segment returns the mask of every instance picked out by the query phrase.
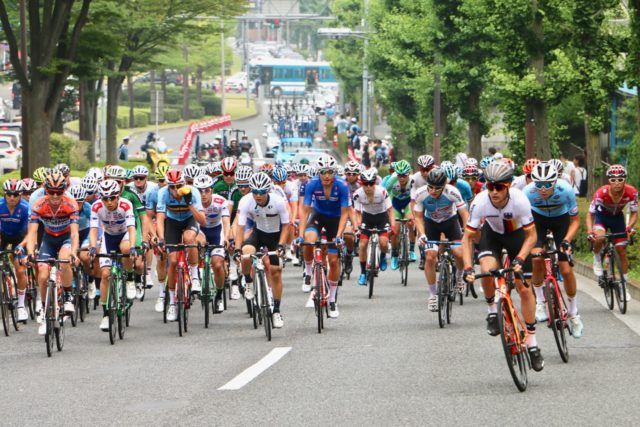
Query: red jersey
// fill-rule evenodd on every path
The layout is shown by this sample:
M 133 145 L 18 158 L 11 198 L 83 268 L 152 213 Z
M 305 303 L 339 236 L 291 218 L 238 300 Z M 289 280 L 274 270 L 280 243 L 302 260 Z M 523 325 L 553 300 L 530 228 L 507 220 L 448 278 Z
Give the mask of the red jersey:
M 64 234 L 70 232 L 70 225 L 78 222 L 79 218 L 78 207 L 78 203 L 72 198 L 64 194 L 61 199 L 60 205 L 57 209 L 53 209 L 50 204 L 48 196 L 41 197 L 33 205 L 31 211 L 30 222 L 35 223 L 42 222 L 45 232 L 53 236 L 59 236 Z
M 615 216 L 621 214 L 625 206 L 628 204 L 631 212 L 638 212 L 638 191 L 632 186 L 628 184 L 625 184 L 622 196 L 617 203 L 612 198 L 609 185 L 605 185 L 599 188 L 594 194 L 588 211 L 593 214 L 598 213 L 610 216 Z

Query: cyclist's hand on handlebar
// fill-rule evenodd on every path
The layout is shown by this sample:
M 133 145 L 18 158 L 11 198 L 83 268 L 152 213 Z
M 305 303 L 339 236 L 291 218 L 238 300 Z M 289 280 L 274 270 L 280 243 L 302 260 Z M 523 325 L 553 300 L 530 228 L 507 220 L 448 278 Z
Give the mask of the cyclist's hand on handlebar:
M 296 245 L 300 245 L 304 242 L 304 238 L 300 236 L 295 239 L 295 241 Z
M 236 261 L 238 262 L 240 260 L 242 253 L 240 249 L 235 249 L 234 252 L 233 256 Z
M 562 241 L 560 245 L 560 250 L 566 254 L 570 254 L 572 253 L 571 242 L 570 242 L 566 239 Z
M 134 258 L 138 256 L 139 255 L 138 250 L 136 247 L 131 247 L 129 250 L 129 254 L 130 258 Z
M 523 272 L 523 268 L 524 260 L 520 257 L 515 257 L 511 262 L 511 267 L 514 273 L 518 274 Z
M 632 227 L 626 227 L 626 233 L 630 236 L 632 236 L 636 234 L 636 230 Z
M 341 237 L 335 237 L 335 243 L 337 246 L 341 246 L 344 242 L 343 238 Z
M 425 246 L 428 240 L 425 234 L 421 234 L 419 237 L 419 242 L 421 246 Z
M 285 254 L 285 246 L 279 244 L 277 248 L 277 254 L 279 258 L 284 258 Z
M 473 268 L 469 267 L 469 268 L 464 269 L 463 274 L 463 279 L 465 282 L 472 283 L 475 279 L 475 272 Z
M 163 239 L 158 239 L 156 246 L 162 251 L 166 250 L 165 249 L 165 240 Z
M 26 249 L 21 245 L 19 245 L 14 248 L 14 255 L 17 257 L 24 257 L 26 253 Z
M 95 257 L 97 253 L 97 248 L 95 247 L 91 247 L 88 249 L 88 253 L 91 258 Z

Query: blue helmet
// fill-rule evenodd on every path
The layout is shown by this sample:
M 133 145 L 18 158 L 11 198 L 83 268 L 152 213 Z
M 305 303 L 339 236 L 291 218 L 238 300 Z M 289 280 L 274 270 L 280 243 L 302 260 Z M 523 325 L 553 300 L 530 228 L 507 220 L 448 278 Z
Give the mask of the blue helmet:
M 491 162 L 495 160 L 492 156 L 485 156 L 479 163 L 480 170 L 481 169 L 485 169 Z
M 277 182 L 282 182 L 286 181 L 288 177 L 288 173 L 284 167 L 276 167 L 273 171 L 272 175 L 272 179 Z
M 456 167 L 453 163 L 449 161 L 446 161 L 441 163 L 440 167 L 445 173 L 450 181 L 452 181 L 456 180 L 458 176 L 458 172 Z

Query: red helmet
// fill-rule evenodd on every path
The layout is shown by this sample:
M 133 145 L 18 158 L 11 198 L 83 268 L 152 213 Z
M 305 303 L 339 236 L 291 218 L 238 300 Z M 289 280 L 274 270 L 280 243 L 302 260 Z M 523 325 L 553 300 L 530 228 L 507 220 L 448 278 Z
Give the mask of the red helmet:
M 531 158 L 526 160 L 523 166 L 523 173 L 528 175 L 529 174 L 530 174 L 535 166 L 540 163 L 540 160 L 536 158 Z
M 16 179 L 7 179 L 3 184 L 3 189 L 5 193 L 20 193 L 24 191 L 23 181 Z
M 617 164 L 613 165 L 611 165 L 608 169 L 606 173 L 607 178 L 614 177 L 622 177 L 626 178 L 627 176 L 627 172 L 625 167 L 621 165 Z
M 234 172 L 236 168 L 238 163 L 236 159 L 232 157 L 225 157 L 221 162 L 221 168 L 224 173 L 230 173 Z
M 54 170 L 46 176 L 44 184 L 46 189 L 55 190 L 66 190 L 66 184 L 67 180 L 62 173 Z
M 172 185 L 184 184 L 185 182 L 184 176 L 182 171 L 178 169 L 171 169 L 167 171 L 166 176 L 167 184 Z
M 473 164 L 467 164 L 464 168 L 462 174 L 463 178 L 470 177 L 478 177 L 479 173 L 477 165 Z
M 38 189 L 38 185 L 33 179 L 29 178 L 23 178 L 22 181 L 24 187 L 24 191 L 31 193 L 37 189 Z

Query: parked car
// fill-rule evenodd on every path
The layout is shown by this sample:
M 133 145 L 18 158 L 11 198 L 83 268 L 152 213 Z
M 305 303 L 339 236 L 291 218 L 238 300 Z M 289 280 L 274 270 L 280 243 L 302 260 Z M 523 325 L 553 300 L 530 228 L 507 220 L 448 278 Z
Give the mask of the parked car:
M 245 72 L 239 72 L 234 75 L 228 79 L 225 79 L 225 88 L 227 91 L 234 90 L 239 92 L 245 90 L 247 83 L 247 76 Z M 249 80 L 249 87 L 252 91 L 255 85 L 255 82 Z
M 182 85 L 182 74 L 175 70 L 165 70 L 166 79 L 166 83 L 170 85 Z M 150 83 L 151 79 L 151 73 L 147 73 L 135 79 L 135 83 Z M 155 71 L 155 84 L 162 84 L 162 75 L 160 71 Z
M 17 149 L 13 144 L 11 138 L 5 137 L 0 136 L 0 172 L 3 173 L 19 169 L 21 166 L 21 150 Z
M 0 137 L 7 137 L 11 139 L 12 140 L 12 144 L 18 149 L 22 149 L 21 135 L 21 131 L 19 128 L 18 130 L 12 129 L 3 129 L 3 125 L 0 125 Z

